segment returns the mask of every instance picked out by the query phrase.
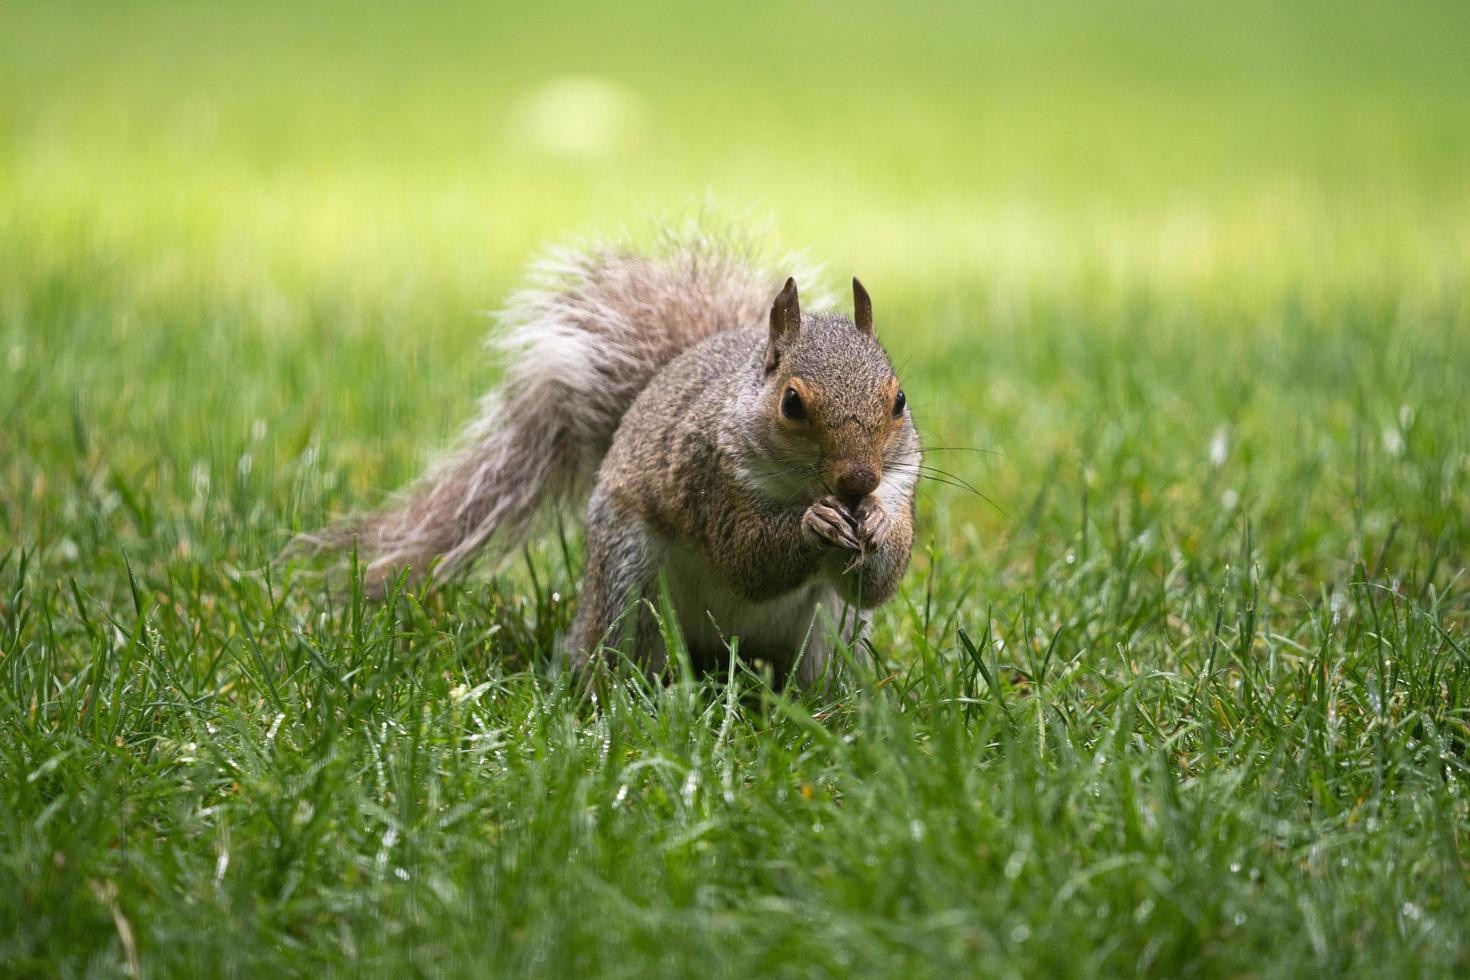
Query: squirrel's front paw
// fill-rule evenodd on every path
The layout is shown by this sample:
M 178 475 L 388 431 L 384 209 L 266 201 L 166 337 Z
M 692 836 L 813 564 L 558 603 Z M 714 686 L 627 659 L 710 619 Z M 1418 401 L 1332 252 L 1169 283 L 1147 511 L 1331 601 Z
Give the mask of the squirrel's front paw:
M 855 509 L 854 515 L 857 527 L 857 535 L 862 551 L 880 551 L 887 541 L 893 526 L 893 522 L 876 497 L 870 495 L 862 499 Z
M 830 547 L 838 547 L 856 551 L 860 550 L 853 514 L 836 497 L 827 496 L 819 499 L 806 510 L 802 520 L 802 536 L 809 544 Z

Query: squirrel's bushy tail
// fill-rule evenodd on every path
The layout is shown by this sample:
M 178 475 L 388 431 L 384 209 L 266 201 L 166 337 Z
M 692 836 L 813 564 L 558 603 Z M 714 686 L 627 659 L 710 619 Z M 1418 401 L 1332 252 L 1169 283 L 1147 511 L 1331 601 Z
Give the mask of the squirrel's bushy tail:
M 684 350 L 710 335 L 736 327 L 764 324 L 780 277 L 753 260 L 751 250 L 698 235 L 667 235 L 659 248 L 643 254 L 611 245 L 555 252 L 532 268 L 527 287 L 513 296 L 490 343 L 506 358 L 503 381 L 482 399 L 479 415 L 464 431 L 457 446 L 391 506 L 300 539 L 307 545 L 342 549 L 356 542 L 370 581 L 376 584 L 403 567 L 421 579 L 433 565 L 441 576 L 459 570 L 490 546 L 500 555 L 524 539 L 545 503 L 584 496 L 625 412 L 656 371 Z

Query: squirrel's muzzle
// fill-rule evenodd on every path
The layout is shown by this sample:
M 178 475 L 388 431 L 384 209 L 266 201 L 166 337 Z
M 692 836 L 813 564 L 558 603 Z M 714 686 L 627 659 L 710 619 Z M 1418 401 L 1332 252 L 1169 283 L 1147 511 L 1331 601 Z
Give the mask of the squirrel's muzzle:
M 854 504 L 874 491 L 878 486 L 880 478 L 875 469 L 868 464 L 857 464 L 844 467 L 838 471 L 835 481 L 835 488 L 837 495 L 849 504 Z

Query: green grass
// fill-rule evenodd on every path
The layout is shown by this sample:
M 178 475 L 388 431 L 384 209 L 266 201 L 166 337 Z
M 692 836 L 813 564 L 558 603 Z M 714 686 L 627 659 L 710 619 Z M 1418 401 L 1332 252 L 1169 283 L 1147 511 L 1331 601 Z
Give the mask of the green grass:
M 1462 5 L 1040 6 L 797 4 L 750 9 L 425 7 L 410 15 L 362 6 L 48 3 L 0 7 L 0 861 L 0 972 L 18 975 L 406 974 L 1444 976 L 1470 972 L 1470 582 L 1470 70 Z M 587 700 L 550 670 L 551 647 L 575 605 L 579 545 L 548 534 L 510 564 L 434 594 L 373 603 L 307 569 L 267 565 L 291 532 L 380 499 L 452 433 L 496 371 L 477 356 L 485 322 L 540 243 L 698 211 L 706 199 L 774 218 L 774 238 L 865 279 L 929 443 L 933 461 L 985 493 L 926 487 L 914 568 L 869 635 L 876 657 L 830 698 L 771 692 L 756 679 L 616 685 Z

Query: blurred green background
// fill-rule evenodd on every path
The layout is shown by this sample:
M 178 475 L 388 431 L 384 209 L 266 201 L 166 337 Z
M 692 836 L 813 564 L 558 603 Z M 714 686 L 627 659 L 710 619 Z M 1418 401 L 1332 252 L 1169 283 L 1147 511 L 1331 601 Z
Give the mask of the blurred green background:
M 1158 283 L 1244 288 L 1326 280 L 1432 286 L 1466 266 L 1465 163 L 1470 141 L 1470 88 L 1464 7 L 1384 4 L 1202 5 L 799 4 L 746 6 L 422 4 L 411 10 L 358 4 L 62 4 L 8 4 L 1 17 L 6 232 L 51 229 L 14 258 L 36 264 L 134 256 L 154 289 L 185 279 L 255 294 L 262 280 L 401 296 L 428 280 L 442 304 L 484 304 L 537 241 L 573 228 L 603 229 L 706 196 L 775 213 L 786 237 L 811 244 L 835 264 L 910 282 L 973 278 L 1006 290 L 1066 288 L 1082 277 L 1116 289 Z
M 3 15 L 7 218 L 89 226 L 96 252 L 209 245 L 243 282 L 258 251 L 297 273 L 367 274 L 371 262 L 401 267 L 406 280 L 431 259 L 435 278 L 482 295 L 474 270 L 519 262 L 528 246 L 569 226 L 601 227 L 705 193 L 775 211 L 788 236 L 820 245 L 837 263 L 1003 280 L 1097 273 L 1120 282 L 1239 275 L 1424 275 L 1462 267 L 1468 88 L 1463 7 L 1371 4 L 1232 5 L 1229 10 L 1175 5 L 804 4 L 685 8 L 651 4 L 525 6 L 424 3 L 409 11 L 383 5 L 8 4 Z

